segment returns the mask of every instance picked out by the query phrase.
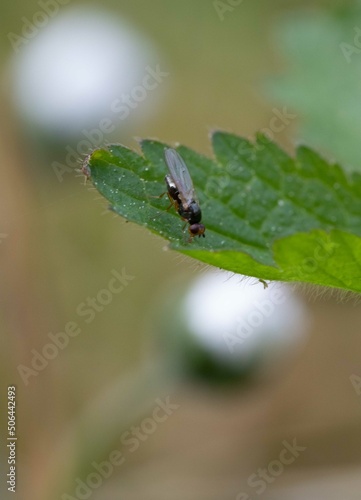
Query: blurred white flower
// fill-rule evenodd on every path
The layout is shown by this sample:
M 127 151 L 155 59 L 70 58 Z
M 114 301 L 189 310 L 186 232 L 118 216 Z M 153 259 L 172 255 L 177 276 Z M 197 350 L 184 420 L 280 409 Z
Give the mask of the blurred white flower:
M 254 360 L 260 360 L 267 364 L 272 364 L 287 356 L 299 347 L 309 328 L 309 317 L 303 302 L 294 294 L 289 286 L 279 283 L 271 283 L 265 290 L 262 283 L 252 282 L 243 276 L 225 272 L 209 272 L 198 279 L 187 294 L 183 306 L 187 329 L 197 343 L 214 359 L 223 364 L 241 369 Z
M 114 100 L 130 93 L 133 88 L 141 84 L 148 66 L 156 67 L 156 52 L 151 43 L 118 17 L 89 7 L 78 7 L 61 12 L 19 51 L 14 60 L 14 86 L 13 90 L 16 106 L 21 117 L 27 122 L 50 134 L 72 137 L 80 133 L 81 129 L 97 126 L 101 120 L 111 116 L 111 105 Z M 152 107 L 149 102 L 142 103 L 138 115 L 143 116 L 145 111 Z

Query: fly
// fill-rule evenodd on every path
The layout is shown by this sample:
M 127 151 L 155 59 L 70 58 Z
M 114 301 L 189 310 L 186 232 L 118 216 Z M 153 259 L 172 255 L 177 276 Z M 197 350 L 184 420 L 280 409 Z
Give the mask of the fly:
M 165 181 L 167 186 L 167 195 L 181 217 L 189 223 L 188 231 L 191 237 L 198 236 L 196 235 L 205 237 L 205 226 L 201 223 L 202 213 L 194 189 L 192 180 L 187 167 L 181 156 L 173 148 L 165 148 L 165 159 L 169 172 L 165 177 Z

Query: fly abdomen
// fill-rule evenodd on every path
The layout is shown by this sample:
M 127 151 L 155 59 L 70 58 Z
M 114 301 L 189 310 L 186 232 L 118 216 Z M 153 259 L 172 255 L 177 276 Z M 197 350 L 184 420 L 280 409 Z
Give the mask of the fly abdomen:
M 178 212 L 181 217 L 186 220 L 191 224 L 198 223 L 201 221 L 201 211 L 198 204 L 196 202 L 192 202 L 190 205 L 185 208 L 183 204 L 181 203 L 178 208 Z

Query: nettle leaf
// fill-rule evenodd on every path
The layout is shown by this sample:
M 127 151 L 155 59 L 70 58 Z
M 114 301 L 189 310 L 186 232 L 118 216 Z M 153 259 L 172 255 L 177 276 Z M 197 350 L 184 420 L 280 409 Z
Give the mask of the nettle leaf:
M 144 157 L 121 145 L 111 145 L 106 148 L 95 150 L 85 161 L 83 169 L 99 192 L 109 201 L 113 210 L 126 219 L 144 226 L 169 241 L 172 248 L 201 261 L 224 269 L 265 280 L 298 281 L 361 292 L 361 175 L 356 173 L 346 175 L 339 165 L 330 165 L 307 147 L 298 148 L 295 159 L 289 156 L 263 135 L 258 135 L 255 143 L 229 133 L 217 132 L 212 137 L 215 159 L 210 159 L 184 146 L 177 148 L 186 163 L 191 174 L 203 214 L 202 222 L 206 227 L 206 238 L 195 238 L 190 243 L 182 220 L 173 207 L 167 211 L 170 202 L 166 196 L 158 198 L 166 189 L 164 177 L 167 172 L 164 155 L 167 145 L 157 141 L 147 140 L 140 142 Z

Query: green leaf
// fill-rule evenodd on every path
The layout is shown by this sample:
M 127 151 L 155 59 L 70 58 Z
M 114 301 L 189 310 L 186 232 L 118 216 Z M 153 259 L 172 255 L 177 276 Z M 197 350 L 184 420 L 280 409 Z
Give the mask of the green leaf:
M 283 106 L 297 115 L 299 126 L 297 138 L 342 162 L 345 168 L 361 169 L 360 135 L 361 121 L 361 18 L 359 6 L 351 8 L 348 6 L 337 12 L 306 12 L 298 11 L 286 17 L 277 27 L 277 44 L 286 61 L 286 66 L 283 74 L 269 82 L 266 88 L 267 92 Z
M 206 233 L 206 238 L 195 238 L 190 242 L 182 220 L 172 206 L 169 210 L 169 199 L 159 196 L 166 191 L 164 179 L 167 170 L 164 159 L 164 143 L 148 140 L 140 142 L 144 157 L 121 145 L 111 145 L 106 148 L 96 150 L 86 159 L 83 169 L 99 192 L 109 201 L 113 210 L 128 220 L 145 226 L 155 233 L 170 241 L 172 248 L 201 261 L 221 268 L 266 280 L 299 281 L 361 292 L 361 178 L 359 174 L 346 175 L 339 165 L 330 165 L 309 148 L 299 147 L 294 160 L 263 135 L 259 135 L 255 143 L 229 133 L 215 132 L 212 138 L 215 160 L 209 159 L 183 146 L 177 148 L 189 168 L 202 210 Z

